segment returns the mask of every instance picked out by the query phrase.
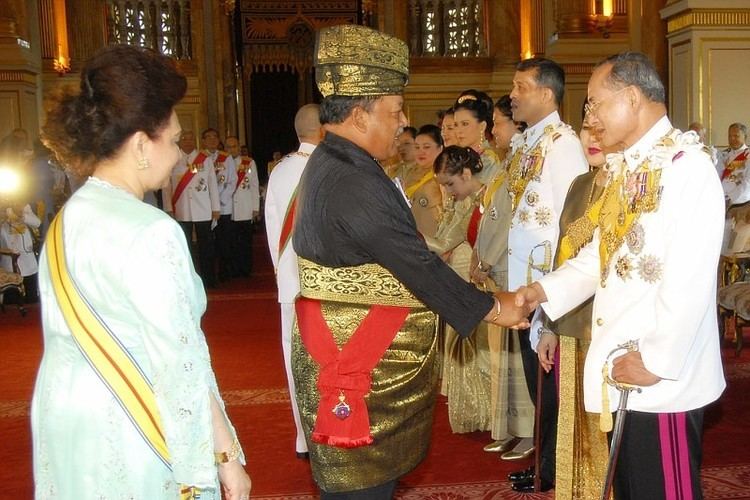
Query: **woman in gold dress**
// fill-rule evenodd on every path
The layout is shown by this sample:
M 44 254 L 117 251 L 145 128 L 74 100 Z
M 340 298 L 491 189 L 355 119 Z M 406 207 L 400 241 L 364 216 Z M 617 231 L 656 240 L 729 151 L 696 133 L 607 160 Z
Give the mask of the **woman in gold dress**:
M 585 303 L 550 325 L 550 331 L 543 334 L 537 348 L 541 365 L 547 372 L 552 368 L 556 347 L 560 349 L 559 374 L 559 405 L 556 460 L 556 499 L 579 500 L 600 498 L 608 455 L 606 435 L 599 430 L 598 415 L 587 413 L 584 408 L 582 383 L 584 362 L 591 340 L 592 298 Z M 578 252 L 593 236 L 593 225 L 589 224 L 591 206 L 599 199 L 606 183 L 606 171 L 601 167 L 606 163 L 605 154 L 613 151 L 604 151 L 585 116 L 580 136 L 586 157 L 591 167 L 591 171 L 576 178 L 570 187 L 560 219 L 560 241 L 557 248 L 555 267 L 559 267 L 568 259 L 574 257 Z
M 424 125 L 419 129 L 414 140 L 415 154 L 415 162 L 402 179 L 404 191 L 411 205 L 411 210 L 416 222 L 417 228 L 422 235 L 429 236 L 435 236 L 442 213 L 443 195 L 441 189 L 434 176 L 433 167 L 434 161 L 443 149 L 443 145 L 440 128 L 434 125 Z
M 494 103 L 486 93 L 472 89 L 469 89 L 461 93 L 453 107 L 454 112 L 455 132 L 458 146 L 470 147 L 480 155 L 483 167 L 478 179 L 486 185 L 496 176 L 500 168 L 499 157 L 492 147 L 489 141 L 492 137 Z
M 446 212 L 435 237 L 425 239 L 429 248 L 443 257 L 459 275 L 468 281 L 472 247 L 475 241 L 481 212 L 480 206 L 485 186 L 478 178 L 483 169 L 479 154 L 471 148 L 449 146 L 436 158 L 434 169 L 438 182 L 454 200 L 451 210 Z M 468 338 L 460 338 L 450 327 L 446 327 L 444 366 L 443 371 L 445 389 L 448 397 L 449 419 L 452 430 L 457 433 L 488 430 L 490 425 L 490 387 L 488 350 L 486 328 L 481 326 Z
M 514 445 L 518 457 L 529 453 L 533 448 L 533 430 L 534 406 L 527 389 L 520 352 L 520 343 L 517 332 L 489 326 L 492 419 L 491 434 L 493 442 L 484 447 L 484 451 L 500 453 L 510 450 Z M 480 222 L 479 232 L 472 259 L 472 281 L 492 290 L 507 290 L 507 258 L 508 244 L 507 240 L 511 219 L 511 203 L 505 180 L 507 167 L 504 161 L 510 148 L 511 137 L 525 129 L 525 124 L 513 122 L 510 96 L 504 95 L 495 103 L 492 131 L 496 149 L 503 166 L 488 187 L 485 196 L 489 200 L 488 207 Z

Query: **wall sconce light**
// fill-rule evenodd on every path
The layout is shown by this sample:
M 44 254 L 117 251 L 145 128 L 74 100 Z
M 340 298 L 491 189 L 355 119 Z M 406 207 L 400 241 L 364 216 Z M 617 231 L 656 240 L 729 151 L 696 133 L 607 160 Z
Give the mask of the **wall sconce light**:
M 53 69 L 57 72 L 59 76 L 63 76 L 71 70 L 69 61 L 63 56 L 61 55 L 53 60 Z
M 613 0 L 591 0 L 589 20 L 589 31 L 592 33 L 601 33 L 604 38 L 609 38 L 613 23 Z

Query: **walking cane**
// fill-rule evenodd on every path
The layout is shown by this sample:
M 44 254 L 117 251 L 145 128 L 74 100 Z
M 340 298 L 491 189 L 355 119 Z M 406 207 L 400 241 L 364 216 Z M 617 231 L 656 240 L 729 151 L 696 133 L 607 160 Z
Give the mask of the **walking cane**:
M 538 364 L 537 382 L 536 393 L 535 411 L 534 432 L 535 460 L 534 464 L 535 469 L 533 484 L 535 494 L 540 491 L 541 483 L 541 423 L 542 401 L 542 379 L 544 372 L 541 364 Z
M 609 500 L 615 473 L 625 420 L 627 413 L 627 403 L 630 392 L 634 390 L 640 393 L 642 389 L 634 385 L 618 382 L 611 378 L 609 371 L 609 360 L 616 353 L 623 350 L 630 352 L 638 351 L 638 340 L 631 340 L 623 344 L 619 345 L 608 354 L 601 372 L 604 379 L 602 386 L 602 396 L 603 404 L 600 419 L 600 429 L 604 432 L 612 431 L 612 436 L 610 444 L 610 450 L 601 500 Z M 609 411 L 609 401 L 607 385 L 613 386 L 620 391 L 620 397 L 615 419 L 614 430 L 612 430 L 612 417 Z

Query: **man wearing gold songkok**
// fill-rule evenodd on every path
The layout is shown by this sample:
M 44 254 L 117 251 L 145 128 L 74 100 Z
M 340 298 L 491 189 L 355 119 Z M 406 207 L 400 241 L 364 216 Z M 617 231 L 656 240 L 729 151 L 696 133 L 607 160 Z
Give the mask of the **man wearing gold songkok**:
M 328 134 L 312 154 L 301 181 L 292 243 L 299 257 L 301 292 L 296 304 L 297 320 L 293 338 L 292 362 L 298 404 L 309 447 L 313 476 L 322 491 L 321 498 L 392 498 L 397 479 L 414 468 L 424 457 L 428 448 L 436 390 L 436 363 L 435 310 L 461 334 L 468 335 L 481 320 L 511 325 L 522 322 L 526 310 L 516 309 L 509 294 L 487 295 L 461 279 L 420 240 L 407 200 L 377 162 L 396 153 L 396 138 L 406 124 L 401 94 L 408 78 L 408 50 L 402 41 L 361 26 L 346 25 L 322 29 L 318 37 L 315 58 L 317 84 L 325 99 L 321 103 L 321 120 Z

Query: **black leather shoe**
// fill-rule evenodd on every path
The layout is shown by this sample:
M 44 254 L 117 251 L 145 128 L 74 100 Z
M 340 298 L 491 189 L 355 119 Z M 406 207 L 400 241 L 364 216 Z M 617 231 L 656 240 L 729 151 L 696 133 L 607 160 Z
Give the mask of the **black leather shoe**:
M 534 480 L 535 479 L 531 478 L 523 481 L 515 482 L 511 485 L 512 490 L 517 492 L 524 493 L 535 493 L 534 484 Z M 540 487 L 539 491 L 544 492 L 548 491 L 553 488 L 553 484 L 549 482 L 542 479 L 540 483 Z
M 525 481 L 529 479 L 533 479 L 535 476 L 535 472 L 534 465 L 524 470 L 513 472 L 508 475 L 508 480 L 514 483 L 521 481 Z
M 305 460 L 309 460 L 309 452 L 296 452 L 296 458 L 298 459 Z

